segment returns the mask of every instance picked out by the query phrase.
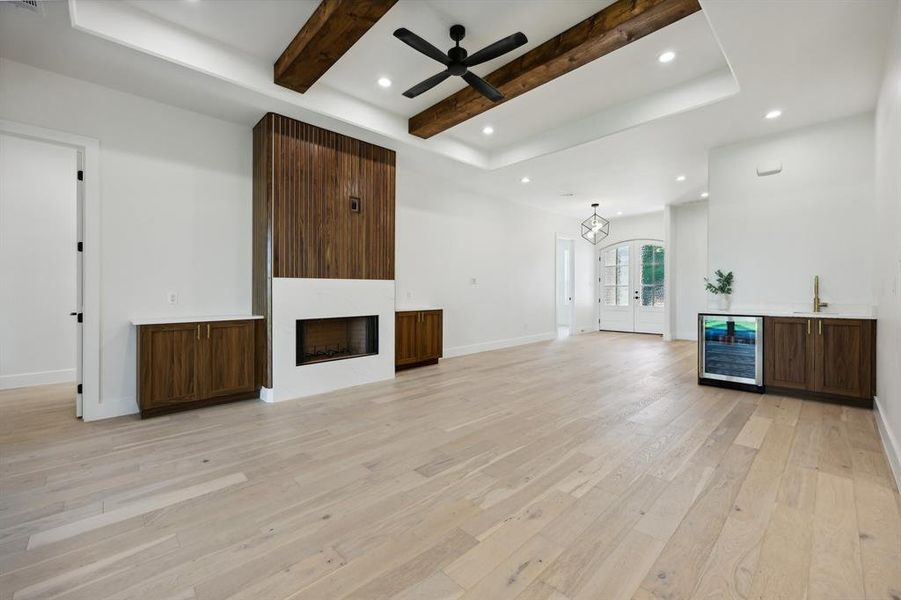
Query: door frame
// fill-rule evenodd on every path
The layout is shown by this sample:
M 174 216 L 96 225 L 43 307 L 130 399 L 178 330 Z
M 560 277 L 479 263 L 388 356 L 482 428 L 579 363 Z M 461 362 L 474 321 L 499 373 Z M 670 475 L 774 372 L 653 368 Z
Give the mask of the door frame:
M 100 272 L 100 147 L 99 140 L 0 118 L 0 134 L 76 149 L 81 158 L 81 169 L 84 175 L 78 189 L 82 202 L 82 292 L 83 311 L 81 352 L 82 360 L 82 390 L 80 401 L 76 396 L 76 415 L 86 421 L 112 416 L 103 414 L 100 390 L 101 327 Z M 82 414 L 77 414 L 80 407 Z
M 570 282 L 572 294 L 572 300 L 569 305 L 568 311 L 569 315 L 569 323 L 570 335 L 572 335 L 575 328 L 575 238 L 564 234 L 556 233 L 554 242 L 555 246 L 555 267 L 554 271 L 555 309 L 555 321 L 554 330 L 556 331 L 559 326 L 561 308 L 560 303 L 560 297 L 558 286 L 560 279 L 560 267 L 561 263 L 560 246 L 561 241 L 568 242 L 571 248 L 569 269 L 570 271 Z
M 638 271 L 634 268 L 638 265 L 634 262 L 637 257 L 633 256 L 632 247 L 635 242 L 652 242 L 659 243 L 666 253 L 665 258 L 669 254 L 666 250 L 667 245 L 664 240 L 658 238 L 644 237 L 637 237 L 618 240 L 596 249 L 596 262 L 595 295 L 597 299 L 597 327 L 599 331 L 622 331 L 632 333 L 645 333 L 649 335 L 666 335 L 666 323 L 665 314 L 670 301 L 668 286 L 669 280 L 664 270 L 664 305 L 663 309 L 664 321 L 661 333 L 635 331 L 635 320 L 638 307 L 634 304 L 633 293 L 633 284 Z M 632 331 L 602 329 L 604 306 L 602 302 L 603 275 L 602 254 L 607 249 L 625 244 L 630 244 L 629 269 L 629 290 L 630 308 L 632 312 Z

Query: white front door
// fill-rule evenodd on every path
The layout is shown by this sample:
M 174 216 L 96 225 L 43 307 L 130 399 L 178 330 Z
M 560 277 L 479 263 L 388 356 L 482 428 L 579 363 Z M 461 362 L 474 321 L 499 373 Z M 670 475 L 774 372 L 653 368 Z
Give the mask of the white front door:
M 662 242 L 657 240 L 632 240 L 612 245 L 602 249 L 599 258 L 598 294 L 600 309 L 600 329 L 606 330 L 663 334 L 665 292 L 664 287 L 664 248 Z

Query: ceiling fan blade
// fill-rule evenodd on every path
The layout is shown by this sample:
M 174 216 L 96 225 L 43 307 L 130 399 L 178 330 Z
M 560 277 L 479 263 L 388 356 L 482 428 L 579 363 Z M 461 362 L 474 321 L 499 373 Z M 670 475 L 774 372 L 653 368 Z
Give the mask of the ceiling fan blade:
M 448 56 L 443 52 L 430 43 L 414 33 L 405 28 L 399 28 L 394 32 L 394 36 L 419 52 L 447 66 L 451 62 Z
M 522 32 L 518 32 L 489 45 L 466 58 L 463 62 L 468 67 L 475 66 L 494 59 L 527 43 L 527 38 Z
M 415 85 L 403 93 L 403 95 L 409 98 L 413 98 L 429 90 L 445 80 L 451 75 L 449 70 L 445 70 Z
M 478 76 L 471 72 L 467 72 L 462 77 L 466 82 L 480 93 L 492 101 L 495 102 L 502 100 L 504 97 L 501 92 Z

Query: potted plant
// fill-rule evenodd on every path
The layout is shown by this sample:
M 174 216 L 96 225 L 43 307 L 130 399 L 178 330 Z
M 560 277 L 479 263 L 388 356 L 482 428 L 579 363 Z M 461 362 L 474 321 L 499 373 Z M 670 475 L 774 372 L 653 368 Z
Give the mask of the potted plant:
M 731 298 L 731 294 L 733 290 L 733 283 L 734 277 L 731 271 L 724 274 L 722 270 L 718 269 L 714 272 L 716 283 L 711 283 L 709 279 L 705 277 L 705 289 L 709 292 L 718 297 L 718 305 L 721 310 L 728 310 Z

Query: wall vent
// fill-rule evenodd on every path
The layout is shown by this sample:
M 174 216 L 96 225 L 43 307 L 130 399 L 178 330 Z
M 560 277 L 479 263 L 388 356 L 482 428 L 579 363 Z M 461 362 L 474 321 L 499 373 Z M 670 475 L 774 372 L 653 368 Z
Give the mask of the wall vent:
M 8 0 L 0 2 L 0 5 L 14 6 L 25 9 L 37 14 L 42 15 L 44 14 L 44 9 L 40 0 Z

